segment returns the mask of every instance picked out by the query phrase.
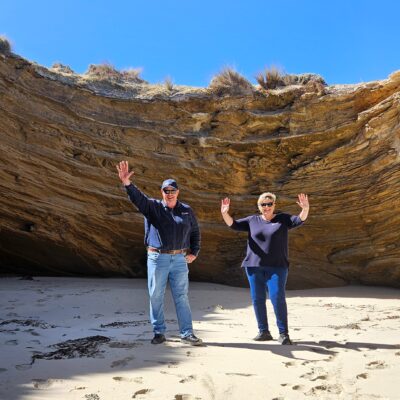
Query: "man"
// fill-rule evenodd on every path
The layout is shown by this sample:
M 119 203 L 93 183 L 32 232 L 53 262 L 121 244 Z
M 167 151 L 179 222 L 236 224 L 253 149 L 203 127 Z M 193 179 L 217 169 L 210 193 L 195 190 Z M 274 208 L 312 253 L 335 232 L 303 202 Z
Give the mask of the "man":
M 202 345 L 202 340 L 195 336 L 193 332 L 191 312 L 188 297 L 188 263 L 192 263 L 196 258 L 200 250 L 200 232 L 196 218 L 190 206 L 178 201 L 179 189 L 177 183 L 174 179 L 166 179 L 161 186 L 162 200 L 150 199 L 135 186 L 131 183 L 130 179 L 134 172 L 129 172 L 128 161 L 122 161 L 117 166 L 119 177 L 125 187 L 131 201 L 145 217 L 145 244 L 147 248 L 148 287 L 150 299 L 150 319 L 153 326 L 154 336 L 151 343 L 158 344 L 166 341 L 165 333 L 166 329 L 164 315 L 164 295 L 168 279 L 175 305 L 182 342 L 192 345 Z

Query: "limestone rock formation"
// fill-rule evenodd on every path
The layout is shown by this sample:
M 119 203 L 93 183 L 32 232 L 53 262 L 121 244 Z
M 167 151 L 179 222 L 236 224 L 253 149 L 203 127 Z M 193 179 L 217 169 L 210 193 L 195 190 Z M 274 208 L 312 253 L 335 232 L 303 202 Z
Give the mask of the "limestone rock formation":
M 230 195 L 234 217 L 241 217 L 257 211 L 255 204 L 259 194 L 267 190 L 277 193 L 279 210 L 298 214 L 296 195 L 301 192 L 309 193 L 311 205 L 310 217 L 304 226 L 290 233 L 291 270 L 289 288 L 302 288 L 341 285 L 351 282 L 400 287 L 400 72 L 393 73 L 387 80 L 351 85 L 333 85 L 320 91 L 300 85 L 267 91 L 257 88 L 250 95 L 217 97 L 206 89 L 175 86 L 169 91 L 159 85 L 140 83 L 123 84 L 89 80 L 85 76 L 44 68 L 12 54 L 2 54 L 0 60 L 0 265 L 3 272 L 38 274 L 125 276 L 137 277 L 145 274 L 145 250 L 143 244 L 143 218 L 129 201 L 117 178 L 115 164 L 126 158 L 135 171 L 135 182 L 147 195 L 159 197 L 159 183 L 166 177 L 175 177 L 181 185 L 181 199 L 191 205 L 197 213 L 202 228 L 202 250 L 198 259 L 191 267 L 191 279 L 238 285 L 246 284 L 240 266 L 246 245 L 246 235 L 232 231 L 224 225 L 220 215 L 220 198 Z

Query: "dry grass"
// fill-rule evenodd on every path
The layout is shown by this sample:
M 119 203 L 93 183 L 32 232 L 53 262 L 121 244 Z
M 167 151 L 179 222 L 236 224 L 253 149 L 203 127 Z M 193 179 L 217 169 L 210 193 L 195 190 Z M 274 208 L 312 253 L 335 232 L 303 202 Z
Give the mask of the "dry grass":
M 138 83 L 144 83 L 145 81 L 141 78 L 140 74 L 142 73 L 143 69 L 144 68 L 127 68 L 129 69 L 122 70 L 121 73 L 123 79 L 127 81 Z
M 253 87 L 249 81 L 232 68 L 226 67 L 210 81 L 209 89 L 211 92 L 220 96 L 225 95 L 232 95 L 236 96 L 251 95 L 253 92 Z
M 140 76 L 142 69 L 140 68 L 130 68 L 120 71 L 115 68 L 112 64 L 106 62 L 101 64 L 91 64 L 85 74 L 91 78 L 98 80 L 116 82 L 122 83 L 126 82 L 143 83 L 147 83 Z
M 284 76 L 284 81 L 287 86 L 292 85 L 298 85 L 319 84 L 324 86 L 327 84 L 324 80 L 320 75 L 308 73 L 303 73 L 305 74 L 289 74 Z
M 174 84 L 171 77 L 167 76 L 164 81 L 164 84 L 166 88 L 168 91 L 172 91 L 174 88 Z
M 11 53 L 12 49 L 10 42 L 6 36 L 2 35 L 0 35 L 0 53 L 3 54 L 7 54 Z
M 114 81 L 121 80 L 121 73 L 116 69 L 115 69 L 113 65 L 109 63 L 103 63 L 101 64 L 93 64 L 89 65 L 88 72 L 87 70 L 86 75 L 101 80 L 107 80 Z
M 267 90 L 270 89 L 275 89 L 281 87 L 295 85 L 301 85 L 306 87 L 306 91 L 323 92 L 326 85 L 326 83 L 323 78 L 319 75 L 313 74 L 286 74 L 281 68 L 274 66 L 267 68 L 265 68 L 264 72 L 261 72 L 256 75 L 256 79 L 262 88 Z
M 271 66 L 273 67 L 268 68 L 256 75 L 256 79 L 262 88 L 266 89 L 274 89 L 276 88 L 294 85 L 301 85 L 305 86 L 308 91 L 322 91 L 326 85 L 326 83 L 322 77 L 318 75 L 309 73 L 301 74 L 286 74 L 283 70 L 275 66 Z
M 256 75 L 256 79 L 262 88 L 267 89 L 274 89 L 278 87 L 286 86 L 284 79 L 285 78 L 285 74 L 282 69 L 276 66 L 272 66 L 268 68 L 261 72 Z

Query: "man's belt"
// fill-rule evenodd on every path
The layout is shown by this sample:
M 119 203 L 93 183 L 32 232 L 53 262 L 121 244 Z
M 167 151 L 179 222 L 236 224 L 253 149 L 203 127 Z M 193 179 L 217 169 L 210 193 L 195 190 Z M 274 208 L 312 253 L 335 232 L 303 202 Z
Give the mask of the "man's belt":
M 185 254 L 189 251 L 187 249 L 171 250 L 162 250 L 152 247 L 148 246 L 150 247 L 147 247 L 148 252 L 156 252 L 162 254 L 169 254 L 173 255 L 180 254 Z

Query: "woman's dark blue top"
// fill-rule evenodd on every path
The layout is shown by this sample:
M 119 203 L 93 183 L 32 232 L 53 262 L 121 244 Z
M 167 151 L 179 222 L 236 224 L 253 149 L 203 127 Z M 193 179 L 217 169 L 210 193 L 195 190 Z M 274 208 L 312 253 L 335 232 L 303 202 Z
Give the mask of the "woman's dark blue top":
M 297 227 L 303 223 L 299 216 L 294 216 L 284 213 L 279 213 L 270 221 L 264 220 L 261 215 L 253 215 L 242 219 L 234 220 L 231 228 L 237 231 L 243 231 L 248 232 L 247 253 L 241 267 L 280 267 L 289 268 L 288 251 L 288 230 Z

